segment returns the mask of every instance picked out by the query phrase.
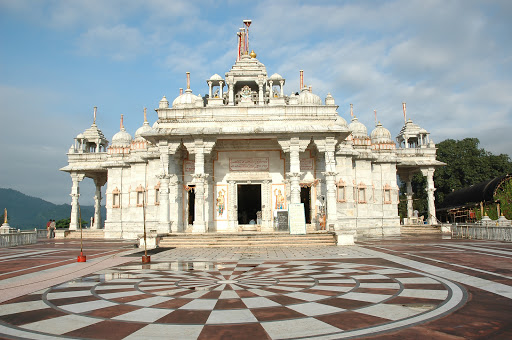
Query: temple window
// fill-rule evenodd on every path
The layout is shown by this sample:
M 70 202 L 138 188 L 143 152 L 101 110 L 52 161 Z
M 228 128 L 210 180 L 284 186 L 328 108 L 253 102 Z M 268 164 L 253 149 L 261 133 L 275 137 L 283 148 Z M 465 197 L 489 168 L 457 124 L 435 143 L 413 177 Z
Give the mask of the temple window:
M 390 188 L 389 184 L 385 184 L 387 185 L 384 188 L 384 204 L 390 204 L 392 203 L 391 196 L 391 186 Z
M 346 202 L 346 186 L 344 181 L 340 179 L 340 180 L 337 185 L 337 201 L 340 202 Z
M 155 187 L 155 205 L 159 205 L 160 201 L 159 203 L 160 187 L 160 181 Z
M 366 196 L 366 184 L 365 186 L 362 182 L 361 185 L 360 183 L 357 190 L 358 194 L 358 203 L 367 203 Z
M 140 184 L 136 189 L 137 196 L 136 197 L 136 201 L 137 207 L 139 207 L 143 206 L 144 202 L 144 193 L 145 193 L 144 189 Z
M 112 207 L 115 208 L 119 208 L 120 206 L 120 193 L 118 188 L 116 187 L 112 193 Z

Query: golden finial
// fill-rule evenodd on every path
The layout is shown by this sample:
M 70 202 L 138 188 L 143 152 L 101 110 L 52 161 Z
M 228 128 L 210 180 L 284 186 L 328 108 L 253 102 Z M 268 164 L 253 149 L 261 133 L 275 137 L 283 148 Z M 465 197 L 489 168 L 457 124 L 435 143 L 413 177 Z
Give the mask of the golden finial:
M 257 55 L 254 51 L 253 49 L 250 54 L 251 58 L 256 58 Z
M 7 224 L 8 222 L 7 214 L 7 210 L 8 209 L 4 208 L 4 224 Z

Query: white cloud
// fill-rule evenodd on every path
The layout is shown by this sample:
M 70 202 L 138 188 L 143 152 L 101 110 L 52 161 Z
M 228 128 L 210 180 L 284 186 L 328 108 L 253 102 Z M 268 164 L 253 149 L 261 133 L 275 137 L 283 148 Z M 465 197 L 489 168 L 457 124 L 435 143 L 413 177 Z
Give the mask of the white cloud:
M 148 53 L 147 49 L 150 45 L 150 41 L 146 40 L 141 32 L 136 28 L 121 24 L 113 27 L 95 27 L 90 29 L 80 36 L 77 43 L 81 54 L 96 56 L 101 56 L 105 55 L 110 57 L 115 60 L 123 60 L 130 59 L 140 54 Z

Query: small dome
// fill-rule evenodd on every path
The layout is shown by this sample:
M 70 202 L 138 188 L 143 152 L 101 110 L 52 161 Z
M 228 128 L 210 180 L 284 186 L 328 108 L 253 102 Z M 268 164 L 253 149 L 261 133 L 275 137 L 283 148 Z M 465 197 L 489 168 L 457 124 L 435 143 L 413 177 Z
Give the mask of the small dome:
M 331 94 L 329 93 L 328 93 L 325 99 L 325 105 L 335 105 L 335 101 Z
M 80 133 L 76 136 L 77 137 L 75 138 L 80 140 L 85 138 L 85 137 L 83 133 Z
M 215 74 L 211 76 L 209 80 L 215 81 L 214 80 L 220 81 L 223 80 L 221 76 L 217 74 Z
M 273 81 L 275 81 L 273 82 L 283 80 L 283 77 L 277 73 L 275 73 L 268 79 Z
M 300 105 L 322 105 L 322 102 L 320 97 L 310 92 L 308 88 L 303 88 L 300 94 L 299 93 L 299 98 L 298 100 Z
M 112 141 L 112 147 L 130 147 L 132 140 L 132 139 L 131 135 L 127 132 L 126 131 L 124 127 L 122 127 L 120 131 L 113 136 Z
M 333 122 L 337 125 L 338 125 L 342 126 L 347 127 L 346 121 L 342 117 L 338 115 L 335 121 Z
M 383 127 L 381 123 L 379 122 L 376 127 L 371 133 L 371 140 L 372 144 L 388 144 L 393 143 L 393 142 L 391 138 L 391 133 L 387 129 Z
M 134 141 L 136 142 L 140 142 L 145 141 L 145 138 L 141 136 L 144 133 L 148 132 L 152 130 L 147 120 L 147 110 L 148 109 L 144 108 L 144 119 L 143 126 L 136 130 Z
M 187 89 L 183 94 L 179 96 L 173 101 L 172 106 L 174 108 L 181 109 L 179 108 L 201 107 L 203 106 L 203 100 L 201 96 L 197 96 L 193 94 L 191 89 Z
M 168 108 L 169 106 L 169 104 L 168 99 L 167 101 L 165 94 L 160 101 L 159 104 L 159 108 Z
M 146 120 L 143 125 L 136 130 L 134 141 L 143 141 L 145 140 L 141 135 L 152 130 L 148 122 Z
M 357 117 L 354 116 L 351 121 L 351 122 L 348 126 L 349 129 L 352 133 L 353 138 L 368 138 L 367 129 L 365 125 L 358 121 Z

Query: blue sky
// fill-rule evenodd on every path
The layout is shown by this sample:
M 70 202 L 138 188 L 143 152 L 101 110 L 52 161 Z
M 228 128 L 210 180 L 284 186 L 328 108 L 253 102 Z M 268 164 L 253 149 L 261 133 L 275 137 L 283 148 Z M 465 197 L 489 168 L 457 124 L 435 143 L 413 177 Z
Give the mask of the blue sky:
M 436 143 L 448 138 L 478 137 L 484 148 L 496 154 L 512 152 L 512 1 L 400 1 L 229 1 L 159 0 L 137 1 L 72 0 L 68 1 L 0 0 L 0 110 L 2 131 L 0 135 L 0 187 L 12 188 L 57 203 L 70 203 L 70 176 L 57 170 L 67 164 L 66 153 L 75 136 L 91 125 L 94 105 L 98 107 L 97 124 L 109 140 L 119 129 L 119 116 L 124 113 L 126 129 L 133 135 L 143 121 L 143 108 L 147 106 L 150 125 L 157 119 L 154 109 L 163 95 L 172 101 L 186 85 L 185 72 L 191 71 L 191 87 L 194 93 L 203 95 L 209 91 L 205 80 L 215 73 L 224 76 L 236 59 L 236 32 L 244 19 L 252 19 L 249 42 L 270 75 L 276 72 L 286 78 L 285 95 L 299 90 L 299 69 L 304 69 L 305 82 L 323 99 L 330 91 L 339 106 L 338 113 L 349 122 L 349 104 L 353 102 L 355 115 L 372 131 L 374 124 L 373 109 L 377 110 L 378 120 L 396 136 L 403 124 L 402 102 L 407 102 L 407 116 L 431 133 L 431 137 Z M 86 180 L 81 185 L 81 202 L 92 205 L 93 185 Z

